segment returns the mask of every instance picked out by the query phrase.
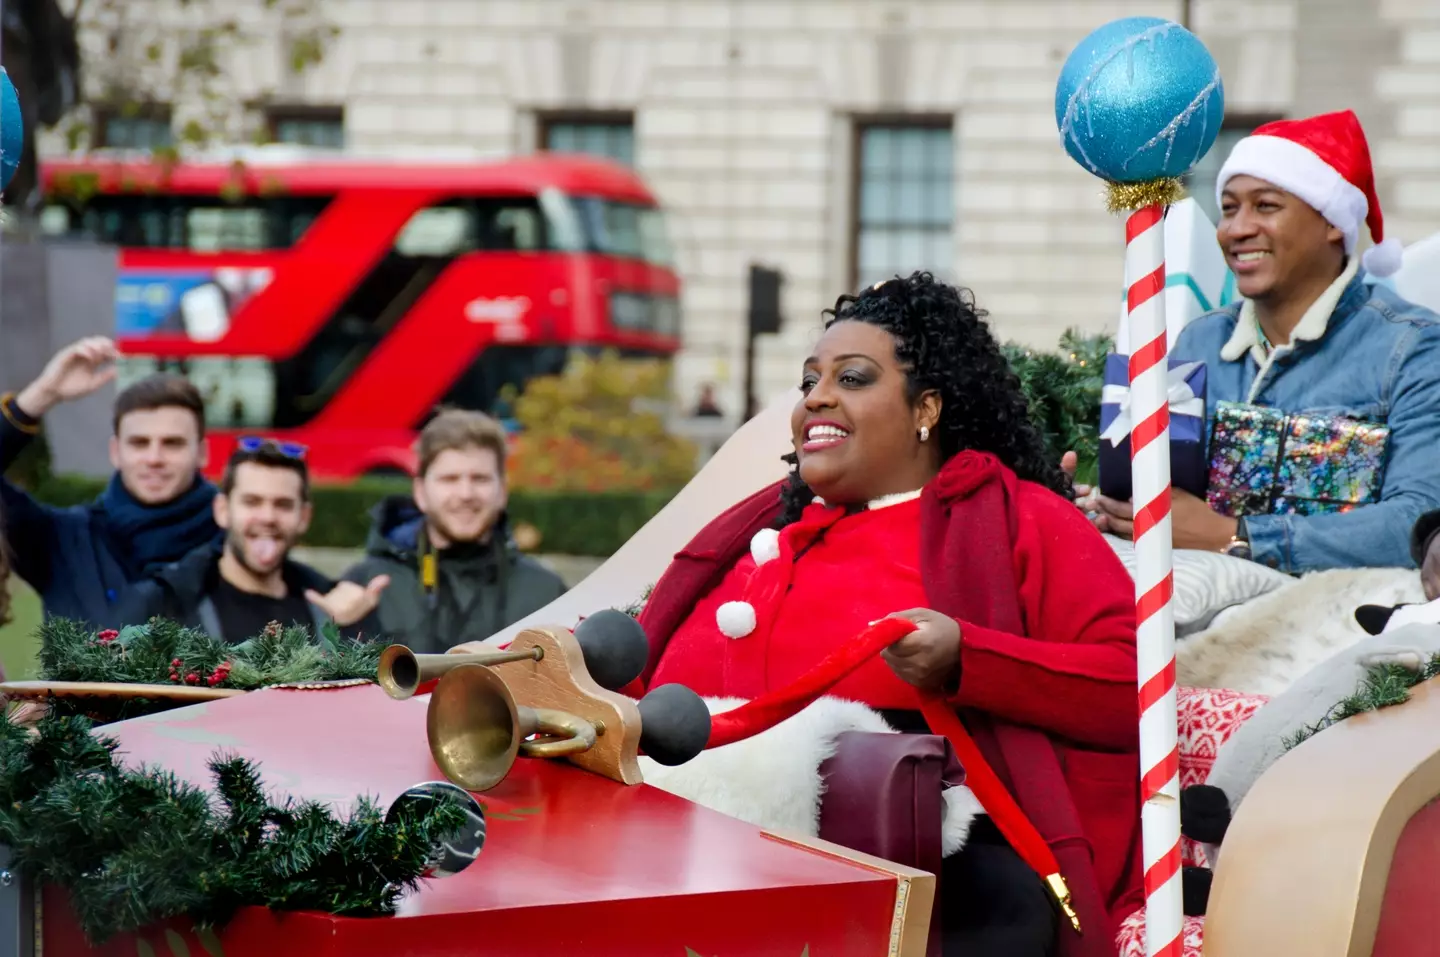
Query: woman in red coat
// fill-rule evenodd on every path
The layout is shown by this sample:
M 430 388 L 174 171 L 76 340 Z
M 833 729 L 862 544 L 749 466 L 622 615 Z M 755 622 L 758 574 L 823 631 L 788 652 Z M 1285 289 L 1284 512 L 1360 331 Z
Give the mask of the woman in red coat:
M 865 702 L 906 730 L 919 730 L 917 689 L 942 690 L 993 769 L 1056 856 L 1086 933 L 1077 935 L 1059 914 L 1042 881 L 983 817 L 941 873 L 939 906 L 946 952 L 969 956 L 1114 955 L 1117 924 L 1141 903 L 1139 766 L 1133 583 L 1118 558 L 1073 504 L 1068 480 L 1046 454 L 1018 383 L 968 294 L 917 273 L 839 299 L 801 376 L 802 397 L 792 416 L 794 470 L 787 481 L 748 498 L 713 521 L 678 555 L 657 584 L 640 619 L 652 643 L 644 685 L 679 682 L 704 695 L 754 698 L 813 669 L 834 647 L 887 615 L 907 617 L 918 627 L 832 689 L 831 694 Z

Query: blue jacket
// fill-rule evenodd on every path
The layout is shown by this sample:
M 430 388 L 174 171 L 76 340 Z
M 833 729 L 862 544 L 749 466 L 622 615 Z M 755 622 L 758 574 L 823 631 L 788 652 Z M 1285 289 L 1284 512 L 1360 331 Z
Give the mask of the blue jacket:
M 116 628 L 136 622 L 123 620 L 130 591 L 149 574 L 220 535 L 211 515 L 215 486 L 201 478 L 177 500 L 160 506 L 144 506 L 129 496 L 116 475 L 105 492 L 92 503 L 61 508 L 41 503 L 8 481 L 0 479 L 0 523 L 16 574 L 40 594 L 46 617 L 65 617 L 88 623 L 96 629 Z M 37 432 L 40 424 L 26 418 L 7 397 L 0 404 L 0 473 L 7 469 Z
M 1178 360 L 1207 362 L 1207 416 L 1212 429 L 1218 401 L 1247 402 L 1294 412 L 1346 415 L 1389 425 L 1391 433 L 1380 501 L 1343 513 L 1315 515 L 1265 515 L 1245 517 L 1254 560 L 1291 573 L 1345 567 L 1415 567 L 1410 534 L 1420 514 L 1440 506 L 1440 315 L 1403 299 L 1387 286 L 1371 284 L 1353 256 L 1346 271 L 1302 318 L 1288 345 L 1273 349 L 1268 362 L 1258 343 L 1252 305 L 1243 301 L 1197 318 L 1183 330 L 1172 352 Z

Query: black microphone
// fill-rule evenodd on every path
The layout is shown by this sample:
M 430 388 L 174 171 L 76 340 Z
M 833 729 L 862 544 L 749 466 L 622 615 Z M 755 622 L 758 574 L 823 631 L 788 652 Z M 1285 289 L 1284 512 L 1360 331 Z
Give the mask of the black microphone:
M 643 629 L 633 617 L 619 610 L 605 609 L 583 619 L 574 630 L 573 634 L 582 651 L 587 671 L 599 686 L 609 691 L 619 691 L 640 676 L 646 666 L 649 655 L 649 642 Z
M 711 734 L 711 718 L 709 710 L 699 695 L 687 686 L 673 683 L 656 687 L 637 702 L 641 717 L 640 751 L 661 765 L 672 766 L 686 763 L 704 750 Z

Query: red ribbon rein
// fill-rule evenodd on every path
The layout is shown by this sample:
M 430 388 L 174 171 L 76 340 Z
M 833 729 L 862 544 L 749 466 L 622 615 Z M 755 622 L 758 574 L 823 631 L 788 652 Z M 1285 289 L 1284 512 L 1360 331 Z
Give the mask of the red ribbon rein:
M 969 733 L 942 695 L 917 689 L 923 715 L 931 731 L 948 739 L 966 773 L 966 783 L 1017 854 L 1043 879 L 1078 933 L 1081 925 L 1053 852 L 982 755 Z M 728 745 L 760 733 L 799 712 L 843 679 L 891 645 L 916 629 L 914 622 L 898 618 L 883 618 L 832 652 L 813 669 L 786 687 L 775 689 L 729 711 L 714 715 L 707 749 Z

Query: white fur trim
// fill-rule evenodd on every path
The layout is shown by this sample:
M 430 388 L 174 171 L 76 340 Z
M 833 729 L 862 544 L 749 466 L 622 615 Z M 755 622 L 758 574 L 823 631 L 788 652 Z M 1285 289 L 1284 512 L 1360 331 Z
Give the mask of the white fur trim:
M 942 826 L 942 856 L 948 857 L 959 851 L 965 844 L 971 824 L 977 816 L 986 813 L 969 787 L 964 785 L 946 789 L 942 795 L 945 804 L 944 811 L 945 816 Z
M 858 702 L 823 696 L 794 716 L 757 735 L 721 748 L 708 749 L 687 763 L 667 768 L 642 755 L 639 760 L 645 783 L 711 809 L 770 830 L 814 837 L 819 835 L 820 806 L 824 789 L 819 767 L 836 752 L 838 734 L 848 731 L 896 733 L 875 711 Z M 969 787 L 950 788 L 943 793 L 945 818 L 942 825 L 942 849 L 947 857 L 963 847 L 975 815 L 984 813 Z M 727 712 L 745 702 L 742 698 L 704 698 L 711 714 Z
M 1287 689 L 1295 680 L 1329 658 L 1369 637 L 1354 619 L 1354 609 L 1363 604 L 1391 605 L 1425 601 L 1418 574 L 1411 568 L 1333 569 L 1310 573 L 1263 596 L 1218 613 L 1209 628 L 1176 643 L 1178 682 L 1187 687 L 1223 688 L 1251 694 L 1275 695 Z
M 876 510 L 900 504 L 917 499 L 923 494 L 924 488 L 906 492 L 889 494 L 872 500 L 867 503 L 867 509 Z
M 758 531 L 752 538 L 750 545 L 751 555 L 756 564 L 760 565 L 779 558 L 780 554 L 779 541 L 779 532 L 772 528 L 766 528 Z
M 1223 165 L 1216 182 L 1216 197 L 1219 204 L 1228 180 L 1238 175 L 1254 176 L 1296 196 L 1316 210 L 1344 234 L 1346 253 L 1354 253 L 1360 227 L 1364 224 L 1368 210 L 1368 203 L 1364 193 L 1311 150 L 1287 138 L 1264 135 L 1252 135 L 1238 142 Z
M 722 604 L 716 611 L 716 621 L 720 631 L 728 637 L 735 639 L 746 637 L 754 631 L 757 622 L 755 608 L 747 602 L 739 601 L 730 601 Z
M 1412 624 L 1440 624 L 1440 598 L 1426 603 L 1396 605 L 1381 634 L 1387 633 Z
M 1381 278 L 1388 277 L 1399 271 L 1404 263 L 1402 243 L 1392 237 L 1370 248 L 1363 254 L 1362 261 L 1367 271 Z
M 1262 369 L 1253 382 L 1249 400 L 1253 401 L 1264 382 L 1268 362 L 1288 346 L 1276 347 L 1268 358 L 1259 344 L 1254 303 L 1246 298 L 1242 303 L 1235 328 L 1226 344 L 1222 347 L 1221 356 L 1225 361 L 1238 361 L 1249 351 Z M 1291 334 L 1291 342 L 1317 340 L 1324 335 L 1339 300 L 1359 269 L 1359 260 L 1352 256 L 1339 276 L 1308 308 Z

